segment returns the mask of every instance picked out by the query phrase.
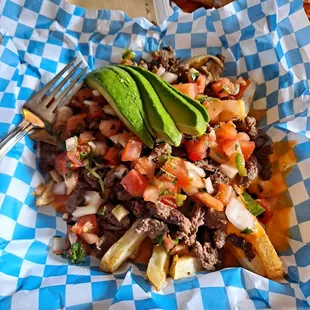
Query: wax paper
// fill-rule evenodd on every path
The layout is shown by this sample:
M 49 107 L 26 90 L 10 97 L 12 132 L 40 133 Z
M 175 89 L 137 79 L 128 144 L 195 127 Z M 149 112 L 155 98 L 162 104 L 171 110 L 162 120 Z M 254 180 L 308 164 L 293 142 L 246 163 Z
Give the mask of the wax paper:
M 310 299 L 310 200 L 310 143 L 309 90 L 310 68 L 310 27 L 302 6 L 302 1 L 270 0 L 266 1 L 250 0 L 237 1 L 217 10 L 200 9 L 191 14 L 185 14 L 176 7 L 172 16 L 157 28 L 145 19 L 131 19 L 120 11 L 92 11 L 77 7 L 60 0 L 2 0 L 0 7 L 0 30 L 2 43 L 0 47 L 0 139 L 22 120 L 21 107 L 31 95 L 46 83 L 75 56 L 92 70 L 106 64 L 119 62 L 126 47 L 134 50 L 138 58 L 147 57 L 151 51 L 170 44 L 175 48 L 178 57 L 186 58 L 194 55 L 222 53 L 226 58 L 226 68 L 225 75 L 233 77 L 240 75 L 251 78 L 258 83 L 253 108 L 268 108 L 267 116 L 262 122 L 263 129 L 276 141 L 296 140 L 294 151 L 298 158 L 298 162 L 287 177 L 287 192 L 294 205 L 290 213 L 290 247 L 280 254 L 284 263 L 286 275 L 282 283 L 271 281 L 239 268 L 226 269 L 212 273 L 200 273 L 193 277 L 176 281 L 168 280 L 167 286 L 157 293 L 145 278 L 145 266 L 126 264 L 114 274 L 102 273 L 98 267 L 98 260 L 89 257 L 82 266 L 68 265 L 66 261 L 50 253 L 49 243 L 52 236 L 65 234 L 65 224 L 51 207 L 36 208 L 33 190 L 44 179 L 38 171 L 38 157 L 32 141 L 27 137 L 17 144 L 0 163 L 0 309 L 144 309 L 253 309 L 266 308 L 281 309 L 308 308 Z

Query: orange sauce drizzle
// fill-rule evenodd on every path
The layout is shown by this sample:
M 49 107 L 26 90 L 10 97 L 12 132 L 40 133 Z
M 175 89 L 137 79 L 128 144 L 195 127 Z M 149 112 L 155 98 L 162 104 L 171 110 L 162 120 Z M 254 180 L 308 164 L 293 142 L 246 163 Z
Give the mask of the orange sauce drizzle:
M 291 172 L 292 168 L 296 163 L 297 159 L 293 149 L 296 144 L 296 141 L 283 141 L 274 143 L 274 152 L 270 157 L 272 165 L 273 174 L 270 180 L 266 181 L 257 180 L 250 185 L 249 192 L 255 194 L 260 198 L 268 199 L 267 200 L 273 213 L 273 217 L 272 218 L 265 228 L 268 235 L 272 243 L 277 251 L 285 251 L 289 245 L 289 233 L 290 215 L 293 205 L 287 191 L 288 187 L 286 183 L 286 176 Z

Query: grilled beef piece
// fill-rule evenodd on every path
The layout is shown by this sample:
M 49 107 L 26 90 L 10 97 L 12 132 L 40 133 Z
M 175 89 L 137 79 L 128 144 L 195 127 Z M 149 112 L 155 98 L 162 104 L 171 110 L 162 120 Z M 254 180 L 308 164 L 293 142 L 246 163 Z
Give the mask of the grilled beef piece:
M 66 212 L 70 214 L 74 211 L 76 207 L 81 206 L 84 204 L 85 200 L 84 195 L 87 190 L 91 190 L 90 185 L 86 182 L 83 180 L 79 180 L 75 188 L 71 194 L 70 194 L 65 206 L 66 208 Z
M 135 229 L 136 233 L 146 232 L 148 237 L 152 240 L 155 241 L 157 237 L 162 236 L 163 234 L 168 232 L 168 226 L 164 223 L 158 220 L 150 218 L 145 218 L 139 223 Z
M 178 147 L 173 146 L 172 149 L 172 153 L 171 155 L 176 157 L 187 158 L 187 154 L 184 144 L 182 144 Z
M 149 211 L 146 206 L 146 201 L 145 203 L 143 199 L 141 199 L 135 198 L 137 199 L 125 201 L 123 204 L 124 207 L 129 211 L 133 213 L 135 217 L 140 218 L 147 218 L 151 216 L 151 215 Z
M 272 146 L 269 142 L 269 138 L 266 133 L 261 130 L 256 128 L 256 121 L 254 117 L 246 117 L 244 121 L 240 120 L 236 121 L 235 123 L 238 131 L 246 132 L 249 136 L 251 140 L 255 142 L 255 146 L 254 155 L 256 156 L 258 163 L 258 169 L 259 175 L 262 180 L 266 180 L 270 179 L 272 173 L 272 169 L 269 156 L 272 154 L 273 150 Z
M 100 219 L 99 223 L 103 228 L 113 230 L 120 230 L 129 228 L 130 224 L 130 220 L 128 215 L 127 215 L 120 221 L 119 222 L 113 214 L 112 211 L 115 207 L 115 205 L 111 204 L 107 204 L 105 207 L 103 214 Z
M 248 242 L 243 238 L 235 234 L 231 234 L 227 236 L 226 240 L 230 242 L 237 247 L 241 249 L 245 252 L 245 254 L 249 260 L 250 262 L 256 256 L 253 250 L 252 245 L 252 244 Z
M 164 164 L 165 160 L 169 157 L 172 151 L 172 150 L 171 146 L 167 143 L 163 143 L 165 142 L 158 144 L 156 144 L 151 153 L 149 157 L 149 159 L 154 161 L 155 163 Z
M 209 162 L 209 160 L 205 159 L 203 160 L 202 160 L 194 162 L 194 164 L 198 167 L 202 168 L 202 169 L 210 172 L 214 172 L 218 167 Z
M 214 210 L 213 208 L 207 208 L 205 213 L 204 224 L 210 229 L 217 229 L 221 227 L 221 226 L 225 226 L 227 222 L 224 212 Z
M 201 264 L 206 270 L 211 271 L 215 270 L 215 266 L 219 263 L 218 253 L 216 249 L 212 248 L 211 243 L 205 242 L 203 246 L 197 241 L 193 245 L 192 249 L 195 255 Z
M 251 156 L 246 162 L 247 176 L 243 177 L 241 177 L 238 175 L 237 174 L 236 180 L 236 184 L 241 187 L 242 186 L 246 188 L 248 188 L 251 182 L 257 178 L 258 174 L 258 170 L 259 164 L 255 155 L 251 155 Z
M 190 235 L 191 224 L 190 220 L 183 215 L 180 211 L 176 209 L 166 205 L 160 202 L 155 203 L 157 204 L 151 203 L 147 203 L 147 208 L 150 212 L 152 216 L 161 220 L 169 224 L 174 224 L 179 226 L 181 231 L 188 235 L 189 233 Z
M 191 246 L 195 243 L 198 230 L 198 228 L 204 224 L 204 221 L 205 211 L 202 207 L 197 204 L 196 204 L 194 208 L 190 217 L 191 225 L 190 229 L 190 233 L 188 235 L 184 233 L 179 235 L 179 238 L 183 239 L 185 243 L 187 246 Z
M 100 191 L 101 189 L 98 179 L 96 178 L 92 175 L 89 172 L 86 168 L 82 168 L 81 170 L 80 168 L 80 178 L 82 178 L 85 182 L 89 184 L 92 190 L 96 191 Z
M 40 142 L 39 155 L 40 159 L 39 164 L 39 169 L 42 173 L 46 173 L 50 171 L 55 169 L 55 158 L 57 154 L 57 147 L 48 143 L 42 142 L 43 141 Z
M 218 170 L 216 170 L 215 173 L 210 175 L 210 178 L 212 182 L 213 186 L 216 192 L 218 189 L 218 185 L 221 184 L 228 184 L 230 183 L 230 179 L 220 171 Z
M 211 232 L 213 244 L 217 249 L 221 249 L 225 245 L 226 233 L 226 222 L 227 224 L 226 218 L 224 212 L 217 211 L 211 208 L 208 208 L 205 214 L 205 217 L 204 222 L 207 227 L 212 230 Z

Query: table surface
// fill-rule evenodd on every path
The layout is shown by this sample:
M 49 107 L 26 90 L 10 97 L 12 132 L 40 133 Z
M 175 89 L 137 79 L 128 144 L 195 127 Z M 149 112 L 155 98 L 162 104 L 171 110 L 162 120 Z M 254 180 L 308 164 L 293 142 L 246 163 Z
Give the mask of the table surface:
M 87 8 L 88 9 L 108 9 L 121 10 L 125 12 L 129 16 L 132 18 L 137 17 L 143 17 L 147 18 L 151 22 L 155 23 L 156 19 L 155 12 L 153 4 L 153 0 L 66 0 L 75 5 Z

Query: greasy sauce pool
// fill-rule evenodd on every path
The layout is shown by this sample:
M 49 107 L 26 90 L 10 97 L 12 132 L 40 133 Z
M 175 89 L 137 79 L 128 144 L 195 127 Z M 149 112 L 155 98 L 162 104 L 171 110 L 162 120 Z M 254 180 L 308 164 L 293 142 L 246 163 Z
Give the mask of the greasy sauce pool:
M 274 152 L 270 158 L 272 163 L 273 173 L 272 178 L 268 181 L 259 181 L 252 183 L 248 191 L 255 194 L 260 198 L 266 198 L 273 212 L 273 216 L 270 222 L 266 226 L 266 231 L 273 245 L 278 252 L 285 251 L 289 245 L 288 241 L 289 235 L 289 221 L 291 209 L 293 206 L 287 191 L 286 177 L 291 171 L 292 167 L 296 164 L 297 160 L 296 156 L 294 153 L 293 149 L 296 144 L 295 141 L 274 142 Z

